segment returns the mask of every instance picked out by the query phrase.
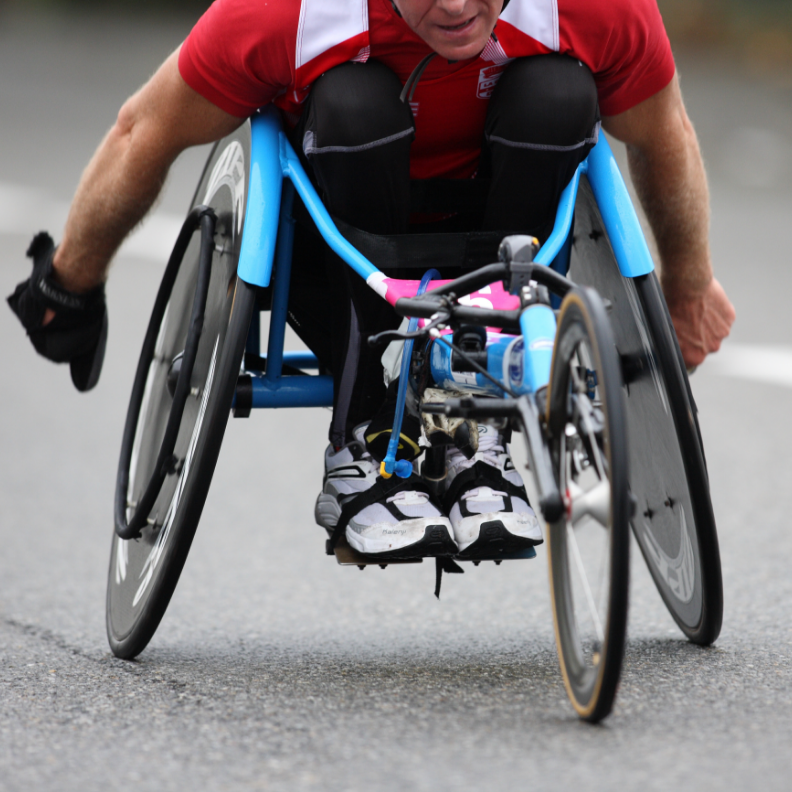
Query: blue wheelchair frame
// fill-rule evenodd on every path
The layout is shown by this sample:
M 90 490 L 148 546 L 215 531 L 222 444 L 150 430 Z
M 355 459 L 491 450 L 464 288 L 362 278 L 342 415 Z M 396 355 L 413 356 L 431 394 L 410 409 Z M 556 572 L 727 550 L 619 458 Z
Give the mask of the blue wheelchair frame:
M 283 374 L 284 365 L 308 370 L 318 368 L 317 360 L 311 352 L 283 352 L 295 223 L 291 213 L 296 190 L 324 240 L 356 273 L 369 282 L 384 278 L 383 274 L 342 236 L 321 201 L 284 132 L 277 111 L 268 107 L 251 119 L 251 150 L 250 177 L 238 274 L 243 281 L 259 287 L 269 287 L 274 265 L 278 272 L 273 289 L 270 324 L 265 373 L 252 377 L 252 408 L 332 406 L 333 382 L 329 375 L 293 376 Z M 567 186 L 560 199 L 553 231 L 534 259 L 536 263 L 549 267 L 563 274 L 568 270 L 572 240 L 571 231 L 581 174 L 587 174 L 622 276 L 633 278 L 653 272 L 654 266 L 639 220 L 610 147 L 603 133 Z M 531 342 L 555 338 L 555 316 L 546 306 L 533 306 L 544 311 L 525 310 L 520 319 L 524 341 L 519 380 L 510 384 L 519 393 L 534 393 L 549 382 L 552 344 Z M 260 317 L 255 314 L 245 351 L 259 356 Z

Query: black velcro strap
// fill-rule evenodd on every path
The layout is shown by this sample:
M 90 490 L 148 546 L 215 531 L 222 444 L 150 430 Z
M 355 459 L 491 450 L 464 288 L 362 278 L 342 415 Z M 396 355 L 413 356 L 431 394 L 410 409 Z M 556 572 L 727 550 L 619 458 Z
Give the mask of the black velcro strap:
M 497 252 L 501 241 L 509 232 L 502 231 L 382 235 L 372 234 L 356 228 L 335 217 L 333 219 L 342 235 L 363 255 L 383 271 L 395 269 L 418 269 L 459 267 L 468 270 L 479 268 L 497 260 Z
M 516 486 L 502 475 L 499 470 L 483 461 L 479 460 L 472 466 L 455 477 L 443 499 L 443 504 L 446 515 L 450 511 L 460 495 L 476 487 L 487 486 L 497 491 L 504 491 L 510 496 L 520 498 L 528 502 L 528 497 L 524 486 Z
M 351 518 L 370 505 L 381 502 L 403 491 L 416 491 L 424 493 L 432 500 L 431 493 L 426 484 L 420 476 L 413 474 L 408 479 L 403 479 L 395 475 L 389 479 L 378 477 L 373 485 L 345 503 L 333 532 L 326 544 L 327 555 L 332 555 L 338 541 L 345 530 Z
M 52 262 L 55 251 L 54 241 L 47 233 L 41 232 L 35 236 L 26 254 L 33 259 L 33 270 L 29 279 L 19 284 L 8 300 L 9 305 L 20 320 L 37 352 L 50 360 L 60 363 L 69 361 L 73 383 L 81 392 L 91 389 L 98 380 L 104 356 L 108 324 L 103 283 L 85 294 L 75 293 L 63 288 L 54 280 Z M 54 318 L 44 326 L 44 317 L 48 308 L 54 311 Z
M 426 180 L 410 180 L 410 209 L 412 213 L 443 214 L 484 210 L 491 183 L 484 179 L 430 179 Z
M 85 311 L 91 309 L 99 302 L 104 302 L 104 284 L 100 285 L 86 293 L 79 294 L 66 290 L 52 279 L 52 260 L 55 250 L 54 242 L 47 232 L 40 232 L 33 239 L 26 253 L 27 257 L 34 259 L 33 272 L 30 279 L 30 286 L 33 291 L 46 307 L 56 311 L 65 309 L 76 311 Z

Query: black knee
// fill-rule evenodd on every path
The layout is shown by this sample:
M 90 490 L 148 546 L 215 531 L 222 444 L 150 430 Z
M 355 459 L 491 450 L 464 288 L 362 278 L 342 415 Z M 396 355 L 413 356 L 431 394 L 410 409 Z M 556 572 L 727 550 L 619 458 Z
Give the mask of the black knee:
M 583 143 L 595 135 L 595 128 L 599 119 L 597 90 L 591 70 L 579 61 L 566 55 L 550 54 L 518 59 L 510 64 L 494 90 L 488 114 L 486 131 L 488 140 L 492 138 L 538 145 L 569 147 Z
M 320 77 L 313 85 L 307 105 L 302 144 L 304 152 L 308 157 L 327 148 L 371 146 L 375 147 L 384 140 L 400 135 L 411 140 L 414 133 L 413 117 L 409 105 L 399 99 L 402 87 L 398 77 L 386 66 L 376 61 L 363 63 L 346 63 L 333 68 Z
M 554 54 L 517 59 L 507 68 L 493 92 L 487 116 L 481 172 L 492 177 L 484 228 L 516 230 L 546 239 L 552 228 L 559 197 L 581 161 L 585 158 L 597 140 L 599 116 L 596 85 L 589 69 L 577 60 L 563 55 Z
M 413 117 L 409 104 L 400 101 L 402 86 L 398 77 L 382 63 L 371 61 L 364 64 L 347 63 L 331 69 L 314 83 L 297 131 L 297 143 L 302 149 L 303 158 L 329 212 L 349 223 L 372 233 L 386 234 L 406 232 L 409 221 L 409 160 L 414 131 Z

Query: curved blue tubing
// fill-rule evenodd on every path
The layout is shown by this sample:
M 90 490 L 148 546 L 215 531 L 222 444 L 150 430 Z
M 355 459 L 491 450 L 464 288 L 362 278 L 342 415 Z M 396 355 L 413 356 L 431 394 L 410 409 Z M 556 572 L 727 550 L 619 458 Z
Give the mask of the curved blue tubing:
M 325 208 L 282 130 L 280 118 L 275 108 L 266 108 L 251 119 L 251 158 L 247 204 L 238 271 L 239 277 L 248 283 L 263 287 L 269 286 L 276 254 L 279 268 L 284 270 L 291 257 L 290 211 L 282 203 L 284 177 L 291 182 L 328 245 L 358 274 L 384 296 L 383 289 L 378 289 L 385 276 L 341 235 Z M 602 134 L 586 160 L 578 169 L 562 194 L 553 231 L 536 256 L 535 262 L 547 266 L 562 264 L 569 248 L 576 199 L 581 176 L 587 174 L 621 273 L 626 277 L 636 277 L 653 271 L 654 265 L 634 208 L 606 137 Z M 326 376 L 280 377 L 280 370 L 283 359 L 282 332 L 276 328 L 275 344 L 271 342 L 267 357 L 271 359 L 267 377 L 253 377 L 253 407 L 322 406 L 332 404 L 332 379 Z M 526 343 L 523 392 L 540 388 L 547 369 L 547 350 L 530 349 Z M 273 311 L 284 318 L 288 289 L 287 284 L 273 303 Z M 396 466 L 394 446 L 392 455 L 390 445 L 385 469 L 392 473 Z M 394 431 L 391 443 L 398 443 L 399 432 Z M 402 365 L 409 364 L 409 354 L 405 354 Z M 406 387 L 407 377 L 403 377 L 400 386 Z M 538 351 L 541 362 L 533 358 Z
M 394 472 L 401 478 L 409 478 L 413 471 L 412 462 L 405 460 L 396 460 L 405 404 L 410 365 L 414 340 L 408 338 L 404 343 L 396 405 L 393 427 L 385 459 L 383 461 L 381 469 L 389 478 Z M 439 279 L 440 273 L 434 269 L 430 269 L 421 279 L 416 296 L 422 295 L 426 290 L 433 279 Z M 417 329 L 418 318 L 414 317 L 409 320 L 407 332 L 412 333 Z
M 382 273 L 341 235 L 323 205 L 282 130 L 277 111 L 269 107 L 251 119 L 252 143 L 250 177 L 245 225 L 238 271 L 240 278 L 255 285 L 268 287 L 274 259 L 283 176 L 291 180 L 322 235 L 333 250 L 367 281 Z M 596 199 L 621 272 L 626 277 L 635 277 L 653 272 L 654 266 L 637 215 L 607 139 L 603 133 L 586 160 L 578 169 L 562 194 L 553 231 L 536 256 L 537 263 L 550 266 L 569 238 L 581 174 L 586 173 Z

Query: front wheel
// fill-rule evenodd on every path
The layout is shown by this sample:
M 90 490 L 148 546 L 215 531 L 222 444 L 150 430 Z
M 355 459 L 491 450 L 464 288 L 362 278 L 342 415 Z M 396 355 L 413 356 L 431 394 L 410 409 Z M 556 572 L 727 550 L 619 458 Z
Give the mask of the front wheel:
M 561 519 L 547 527 L 551 595 L 559 660 L 568 696 L 581 718 L 595 723 L 610 713 L 620 677 L 627 623 L 629 570 L 629 521 L 628 456 L 620 365 L 602 300 L 591 289 L 575 289 L 565 299 L 561 307 L 548 396 L 548 430 L 551 456 L 566 510 Z

